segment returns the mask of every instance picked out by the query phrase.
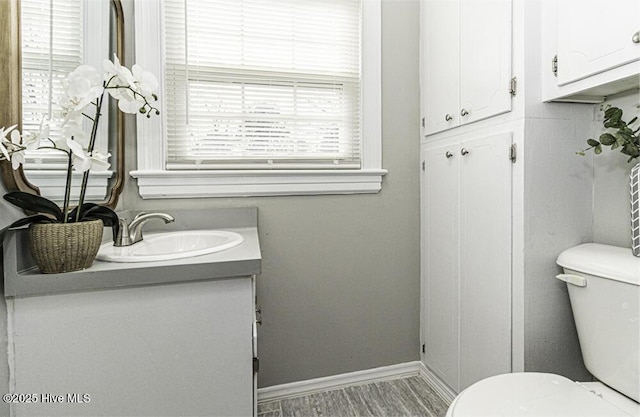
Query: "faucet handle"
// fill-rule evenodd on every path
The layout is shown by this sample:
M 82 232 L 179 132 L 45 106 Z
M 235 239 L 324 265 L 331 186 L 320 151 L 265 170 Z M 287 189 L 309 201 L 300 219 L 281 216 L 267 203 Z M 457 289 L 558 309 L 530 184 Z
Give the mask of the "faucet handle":
M 129 225 L 125 219 L 119 219 L 119 227 L 118 232 L 116 238 L 114 242 L 114 246 L 118 247 L 123 246 L 128 246 L 132 244 L 132 242 L 129 231 Z

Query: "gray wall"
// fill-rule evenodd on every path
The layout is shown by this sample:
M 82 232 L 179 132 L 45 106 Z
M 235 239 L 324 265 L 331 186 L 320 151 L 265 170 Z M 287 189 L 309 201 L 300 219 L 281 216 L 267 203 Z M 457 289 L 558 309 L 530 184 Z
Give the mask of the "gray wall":
M 383 167 L 389 171 L 380 194 L 363 195 L 201 199 L 195 200 L 142 200 L 138 195 L 134 179 L 128 179 L 121 206 L 127 210 L 251 206 L 259 207 L 259 225 L 264 271 L 258 278 L 258 302 L 262 306 L 263 324 L 259 329 L 259 352 L 261 360 L 259 386 L 267 386 L 411 361 L 419 360 L 419 160 L 418 1 L 384 0 L 382 9 L 383 57 Z M 132 169 L 135 165 L 135 131 L 129 122 L 127 165 Z M 129 2 L 125 2 L 125 14 L 130 19 L 132 10 Z M 132 47 L 129 43 L 127 63 L 133 62 Z M 130 40 L 131 19 L 128 24 Z
M 594 158 L 593 172 L 594 180 L 594 213 L 593 226 L 594 242 L 602 243 L 625 247 L 630 247 L 631 243 L 630 221 L 629 176 L 631 169 L 640 159 L 627 164 L 628 157 L 617 150 L 612 151 L 608 149 Z M 624 120 L 629 121 L 635 116 L 640 116 L 640 95 L 637 91 L 633 93 L 610 99 L 606 103 L 621 108 L 624 112 Z M 606 130 L 602 126 L 602 114 L 599 110 L 595 115 L 595 119 L 591 138 L 596 138 Z M 634 126 L 638 126 L 637 122 Z
M 525 207 L 526 230 L 525 236 L 525 371 L 558 373 L 576 380 L 588 380 L 589 374 L 584 367 L 565 284 L 552 277 L 562 271 L 555 263 L 556 256 L 566 248 L 587 242 L 596 242 L 626 247 L 630 247 L 629 172 L 635 163 L 627 163 L 627 157 L 618 151 L 605 150 L 600 156 L 590 152 L 584 157 L 577 156 L 576 151 L 586 148 L 587 138 L 596 138 L 607 129 L 602 128 L 602 113 L 597 105 L 557 105 L 537 104 L 544 117 L 527 119 L 525 145 L 526 156 Z M 604 103 L 623 108 L 627 121 L 640 113 L 638 107 L 640 96 L 637 91 L 613 98 Z
M 557 373 L 579 381 L 589 380 L 589 375 L 584 367 L 566 285 L 553 277 L 562 271 L 556 264 L 556 258 L 563 250 L 591 240 L 592 207 L 591 156 L 581 157 L 576 154 L 583 146 L 590 133 L 592 113 L 592 106 L 581 106 L 583 113 L 580 117 L 533 119 L 527 121 L 525 144 L 525 253 L 524 278 L 525 310 L 524 371 Z

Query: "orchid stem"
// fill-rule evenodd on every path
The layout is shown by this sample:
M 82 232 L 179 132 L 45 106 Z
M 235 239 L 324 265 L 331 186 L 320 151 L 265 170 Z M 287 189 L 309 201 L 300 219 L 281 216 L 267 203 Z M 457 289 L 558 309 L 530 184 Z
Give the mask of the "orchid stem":
M 63 212 L 63 223 L 67 223 L 68 218 L 68 212 L 70 201 L 70 196 L 72 177 L 72 154 L 70 151 L 68 154 L 68 160 L 65 190 Z
M 101 109 L 104 97 L 104 91 L 102 95 L 97 99 L 96 106 L 96 113 L 93 119 L 93 125 L 92 127 L 89 145 L 87 150 L 90 156 L 93 151 L 97 134 L 97 129 L 101 114 Z M 81 214 L 82 210 L 82 206 L 84 202 L 90 169 L 87 169 L 83 174 L 82 182 L 81 187 L 81 191 L 78 203 L 78 208 L 76 212 L 76 222 L 80 221 Z

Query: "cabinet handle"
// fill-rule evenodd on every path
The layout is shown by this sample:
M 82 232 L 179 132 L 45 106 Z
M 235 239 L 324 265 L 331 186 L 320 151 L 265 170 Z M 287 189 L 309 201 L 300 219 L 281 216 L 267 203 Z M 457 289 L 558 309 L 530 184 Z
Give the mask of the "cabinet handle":
M 463 108 L 461 111 L 461 116 L 466 116 L 470 113 L 465 109 Z
M 632 37 L 632 42 L 637 44 L 640 43 L 640 30 L 636 32 L 635 32 Z
M 448 150 L 445 154 L 446 158 L 448 159 L 453 157 L 453 153 L 452 153 L 449 151 Z
M 449 122 L 450 121 L 454 118 L 453 117 L 451 114 L 446 114 L 445 117 L 445 121 Z
M 466 148 L 462 148 L 461 151 L 461 155 L 465 156 L 465 155 L 469 154 L 469 152 Z

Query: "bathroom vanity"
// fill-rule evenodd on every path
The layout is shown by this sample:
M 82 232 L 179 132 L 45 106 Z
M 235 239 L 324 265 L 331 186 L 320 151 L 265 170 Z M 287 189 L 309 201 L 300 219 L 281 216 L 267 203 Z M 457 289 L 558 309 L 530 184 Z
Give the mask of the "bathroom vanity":
M 257 353 L 256 349 L 255 278 L 262 268 L 257 229 L 257 209 L 208 210 L 206 217 L 184 210 L 171 211 L 177 222 L 170 225 L 156 224 L 158 231 L 206 229 L 225 229 L 241 234 L 244 241 L 240 245 L 217 253 L 181 259 L 150 262 L 118 263 L 97 261 L 86 270 L 63 274 L 41 274 L 31 264 L 21 232 L 11 232 L 4 244 L 5 296 L 7 300 L 10 379 L 11 394 L 24 394 L 12 401 L 12 415 L 145 415 L 164 416 L 187 415 L 250 415 L 255 414 Z

